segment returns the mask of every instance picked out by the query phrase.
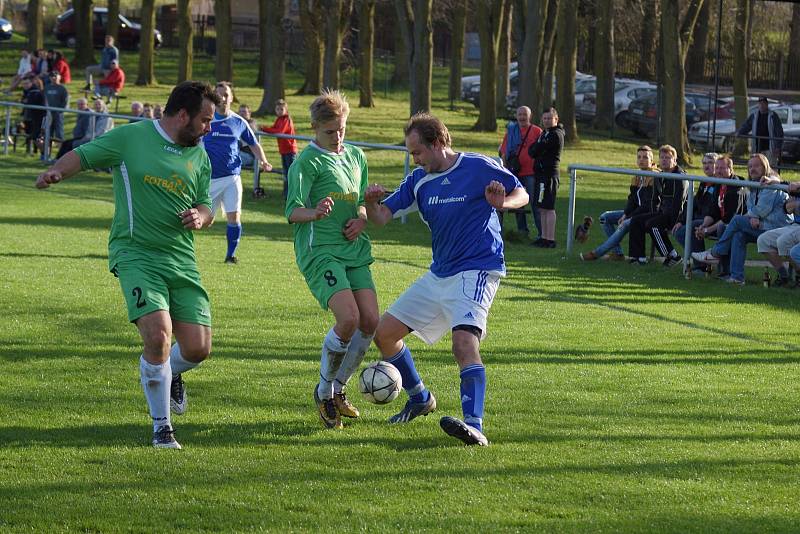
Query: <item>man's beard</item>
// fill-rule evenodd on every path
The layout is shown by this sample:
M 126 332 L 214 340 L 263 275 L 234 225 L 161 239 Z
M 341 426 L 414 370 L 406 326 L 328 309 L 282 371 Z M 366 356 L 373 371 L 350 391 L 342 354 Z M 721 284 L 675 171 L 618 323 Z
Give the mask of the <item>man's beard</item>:
M 186 147 L 193 147 L 198 145 L 203 136 L 204 135 L 195 136 L 193 131 L 188 127 L 182 129 L 178 132 L 176 142 L 180 145 Z

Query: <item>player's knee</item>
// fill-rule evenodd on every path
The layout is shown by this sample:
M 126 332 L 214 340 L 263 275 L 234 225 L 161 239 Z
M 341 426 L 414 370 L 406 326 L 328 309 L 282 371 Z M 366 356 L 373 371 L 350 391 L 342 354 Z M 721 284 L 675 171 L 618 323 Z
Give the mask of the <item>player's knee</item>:
M 360 318 L 359 326 L 359 330 L 365 334 L 371 335 L 371 334 L 375 333 L 378 325 L 378 318 L 377 314 L 362 314 Z
M 155 329 L 144 333 L 142 335 L 145 352 L 154 355 L 161 355 L 166 358 L 169 353 L 171 345 L 171 334 L 161 329 Z
M 211 344 L 210 340 L 204 340 L 195 345 L 187 346 L 181 346 L 181 355 L 186 360 L 193 363 L 201 363 L 209 357 L 211 352 Z
M 398 351 L 393 351 L 394 348 L 398 341 L 389 329 L 379 323 L 375 331 L 374 342 L 383 355 L 393 355 Z
M 454 327 L 452 339 L 452 349 L 454 357 L 460 366 L 468 365 L 482 362 L 480 359 L 479 346 L 481 331 L 479 328 L 469 325 Z
M 360 316 L 357 307 L 344 313 L 337 315 L 337 322 L 335 330 L 339 336 L 345 339 L 351 339 L 359 325 L 360 321 Z

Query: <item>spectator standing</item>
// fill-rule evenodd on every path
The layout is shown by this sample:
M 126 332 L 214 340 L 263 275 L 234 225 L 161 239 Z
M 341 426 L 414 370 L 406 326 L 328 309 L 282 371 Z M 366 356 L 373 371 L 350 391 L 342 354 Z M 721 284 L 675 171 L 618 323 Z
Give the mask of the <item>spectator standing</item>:
M 724 279 L 729 283 L 745 285 L 744 271 L 747 243 L 756 242 L 758 237 L 766 231 L 786 226 L 793 221 L 793 217 L 787 214 L 784 209 L 788 195 L 783 191 L 771 189 L 753 189 L 747 197 L 747 214 L 734 216 L 715 246 L 705 251 L 691 254 L 694 259 L 709 264 L 718 264 L 722 256 L 730 256 L 730 276 Z M 759 182 L 766 177 L 774 175 L 766 155 L 756 154 L 749 159 L 748 168 L 751 181 Z
M 543 236 L 541 242 L 534 242 L 533 245 L 545 248 L 556 248 L 555 236 L 556 218 L 555 201 L 559 183 L 559 165 L 564 143 L 564 128 L 558 121 L 558 114 L 555 108 L 549 107 L 542 114 L 542 124 L 544 131 L 528 149 L 530 157 L 535 160 L 534 167 L 534 207 L 539 210 Z
M 113 60 L 110 65 L 110 69 L 104 78 L 95 82 L 95 96 L 104 96 L 108 97 L 120 94 L 124 86 L 125 80 L 125 72 L 120 68 L 117 60 Z
M 43 84 L 39 77 L 34 76 L 30 78 L 24 78 L 22 83 L 23 89 L 22 103 L 28 105 L 45 106 L 46 102 L 43 90 Z M 23 121 L 27 135 L 28 142 L 37 140 L 42 130 L 42 125 L 47 112 L 42 109 L 37 109 L 25 108 L 23 112 Z
M 534 196 L 534 181 L 533 160 L 529 153 L 530 146 L 537 141 L 542 132 L 541 128 L 531 123 L 532 113 L 530 107 L 522 106 L 516 110 L 516 122 L 512 121 L 507 126 L 499 151 L 505 167 L 515 174 L 526 189 L 531 200 Z M 532 214 L 532 218 L 538 233 L 536 242 L 541 242 L 543 238 L 540 215 L 533 201 L 529 203 Z M 522 233 L 527 237 L 529 231 L 525 212 L 517 211 L 515 215 L 518 231 Z M 498 212 L 502 229 L 503 217 L 502 212 Z
M 600 221 L 608 238 L 605 242 L 594 250 L 580 254 L 580 258 L 585 261 L 591 261 L 599 259 L 608 253 L 609 259 L 616 260 L 624 260 L 625 256 L 620 244 L 625 235 L 629 232 L 631 218 L 642 213 L 652 213 L 657 211 L 660 201 L 660 191 L 655 188 L 656 181 L 653 177 L 645 176 L 633 176 L 626 205 L 624 210 L 608 211 L 601 214 Z M 658 172 L 658 168 L 655 163 L 652 149 L 646 145 L 637 148 L 637 165 L 640 170 Z
M 282 198 L 285 200 L 287 196 L 288 180 L 288 172 L 297 155 L 297 144 L 295 139 L 279 138 L 277 140 L 278 149 L 281 157 L 283 176 L 283 187 Z M 288 112 L 288 106 L 285 100 L 277 99 L 275 107 L 276 119 L 271 127 L 262 127 L 261 130 L 268 133 L 276 133 L 290 135 L 295 135 L 295 131 L 293 122 Z
M 54 61 L 53 66 L 53 70 L 58 72 L 61 77 L 61 83 L 66 84 L 71 83 L 71 71 L 69 65 L 60 51 L 53 51 L 53 58 Z
M 67 108 L 69 104 L 69 94 L 66 88 L 61 83 L 61 77 L 58 71 L 54 69 L 49 74 L 50 83 L 44 90 L 45 97 L 48 107 L 57 108 Z M 50 111 L 50 132 L 51 138 L 62 140 L 64 139 L 63 117 L 63 111 Z
M 99 65 L 91 65 L 85 69 L 86 83 L 84 90 L 88 91 L 92 89 L 93 81 L 93 77 L 106 77 L 112 68 L 112 62 L 116 61 L 119 66 L 119 51 L 114 45 L 114 40 L 113 36 L 107 35 L 105 38 L 105 46 L 101 53 L 101 61 Z
M 769 111 L 768 98 L 760 97 L 758 101 L 758 109 L 750 114 L 737 132 L 737 136 L 751 136 L 751 154 L 761 153 L 767 156 L 771 166 L 779 165 L 784 133 L 779 116 L 773 111 Z

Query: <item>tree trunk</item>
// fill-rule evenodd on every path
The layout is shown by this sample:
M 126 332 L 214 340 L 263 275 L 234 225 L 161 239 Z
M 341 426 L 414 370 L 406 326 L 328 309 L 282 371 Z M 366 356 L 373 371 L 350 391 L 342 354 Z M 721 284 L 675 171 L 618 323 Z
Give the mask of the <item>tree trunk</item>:
M 790 32 L 788 58 L 788 64 L 800 67 L 800 3 L 793 4 L 792 13 L 791 28 Z
M 500 36 L 498 51 L 497 70 L 496 99 L 496 117 L 505 117 L 505 111 L 506 99 L 510 89 L 509 70 L 511 51 L 511 23 L 512 19 L 513 3 L 508 2 L 499 28 Z
M 519 59 L 518 105 L 528 106 L 532 111 L 535 118 L 541 110 L 542 80 L 539 70 L 542 61 L 544 45 L 545 29 L 547 18 L 548 0 L 528 0 L 525 12 L 525 34 L 522 53 Z
M 340 69 L 342 46 L 343 40 L 349 27 L 349 21 L 353 5 L 352 0 L 323 0 L 322 4 L 325 14 L 325 46 L 323 68 L 323 87 L 328 88 L 338 89 L 340 85 Z
M 449 85 L 448 96 L 450 101 L 454 102 L 460 99 L 461 95 L 461 79 L 463 75 L 463 61 L 465 42 L 466 12 L 466 4 L 467 0 L 455 0 L 452 14 L 453 18 L 452 39 Z
M 276 100 L 285 98 L 284 85 L 285 34 L 282 22 L 285 9 L 285 0 L 259 0 L 259 10 L 260 38 L 267 53 L 262 55 L 263 87 L 263 97 L 256 114 L 273 114 Z
M 573 143 L 578 141 L 578 136 L 575 115 L 575 73 L 577 66 L 577 20 L 576 15 L 578 7 L 578 0 L 563 0 L 559 12 L 556 43 L 557 51 L 557 69 L 556 73 L 557 87 L 556 107 L 558 111 L 560 121 L 565 125 L 565 140 Z
M 676 2 L 667 1 L 662 4 L 661 29 L 661 37 L 663 92 L 663 105 L 660 112 L 665 142 L 676 149 L 679 163 L 685 165 L 691 161 L 687 133 L 685 110 L 685 67 L 687 43 L 692 32 L 703 0 L 691 0 L 682 22 L 680 18 L 680 5 Z
M 432 0 L 395 0 L 395 5 L 398 21 L 408 58 L 410 94 L 410 114 L 430 111 L 431 103 L 432 70 L 433 56 Z M 396 62 L 403 60 L 396 56 Z
M 736 125 L 738 129 L 747 118 L 749 112 L 747 82 L 748 74 L 749 48 L 747 44 L 747 31 L 750 24 L 750 0 L 737 0 L 735 22 L 733 54 L 734 58 L 733 81 Z M 750 139 L 740 139 L 733 150 L 736 155 L 740 155 L 748 150 Z
M 409 86 L 410 75 L 409 66 L 410 60 L 408 54 L 408 47 L 404 36 L 404 32 L 399 28 L 395 26 L 394 31 L 394 43 L 395 47 L 393 64 L 394 68 L 390 82 L 393 89 L 400 87 L 405 88 Z
M 614 93 L 616 64 L 615 60 L 614 39 L 614 0 L 598 0 L 596 14 L 596 28 L 594 49 L 596 82 L 596 109 L 593 124 L 597 130 L 612 130 L 615 112 Z
M 43 8 L 41 0 L 30 0 L 28 3 L 27 17 L 28 35 L 28 46 L 31 51 L 38 50 L 43 48 Z
M 139 86 L 153 85 L 157 83 L 154 75 L 154 39 L 155 13 L 154 0 L 142 0 L 142 12 L 138 76 L 135 84 Z
M 542 59 L 540 65 L 540 69 L 542 82 L 540 87 L 541 93 L 537 95 L 537 99 L 543 108 L 553 105 L 553 96 L 552 92 L 555 63 L 555 38 L 556 28 L 559 10 L 559 0 L 549 0 L 547 18 L 545 25 L 545 35 L 543 41 Z
M 360 35 L 359 39 L 360 49 L 360 56 L 359 60 L 360 66 L 359 103 L 359 107 L 374 107 L 373 91 L 374 59 L 374 22 L 375 6 L 376 0 L 361 0 L 359 12 L 359 25 Z
M 214 6 L 216 37 L 216 51 L 215 76 L 218 81 L 233 81 L 233 49 L 232 28 L 231 0 L 215 0 Z
M 323 36 L 323 13 L 320 0 L 300 0 L 299 5 L 300 22 L 304 37 L 305 49 L 305 78 L 303 86 L 298 90 L 298 94 L 319 95 L 322 89 L 322 70 L 325 47 Z
M 93 13 L 92 0 L 75 0 L 73 4 L 76 35 L 76 44 L 75 55 L 71 65 L 76 68 L 82 68 L 95 63 L 93 35 Z
M 477 0 L 477 27 L 479 36 L 481 51 L 479 118 L 473 129 L 479 131 L 497 131 L 496 94 L 497 58 L 499 50 L 500 37 L 506 6 L 506 0 Z
M 658 36 L 658 14 L 659 0 L 644 0 L 644 12 L 641 34 L 641 55 L 639 60 L 638 73 L 638 77 L 643 80 L 654 79 L 656 74 L 654 67 L 655 52 Z
M 193 47 L 193 26 L 191 18 L 191 0 L 177 0 L 178 45 L 178 55 L 179 55 L 177 83 L 192 79 Z
M 119 42 L 118 36 L 120 24 L 119 18 L 120 6 L 120 0 L 108 0 L 108 20 L 106 30 L 106 35 L 110 35 L 115 38 L 115 43 Z
M 689 83 L 702 83 L 705 78 L 705 71 L 709 33 L 709 21 L 711 14 L 711 0 L 704 1 L 704 3 L 699 15 L 693 35 L 692 41 L 688 53 L 686 69 L 686 78 Z

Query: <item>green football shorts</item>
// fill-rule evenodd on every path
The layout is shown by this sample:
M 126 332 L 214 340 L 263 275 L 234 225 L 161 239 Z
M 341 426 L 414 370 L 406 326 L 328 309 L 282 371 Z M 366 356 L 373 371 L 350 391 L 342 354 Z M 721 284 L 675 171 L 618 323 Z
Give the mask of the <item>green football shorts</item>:
M 335 293 L 348 289 L 352 291 L 357 291 L 363 289 L 375 289 L 370 269 L 369 264 L 352 267 L 347 267 L 343 261 L 330 255 L 320 255 L 308 268 L 303 274 L 311 292 L 323 309 L 328 310 L 328 302 Z
M 134 261 L 118 262 L 112 271 L 118 277 L 127 307 L 129 321 L 134 322 L 143 316 L 158 310 L 167 310 L 173 320 L 211 327 L 210 301 L 207 293 L 201 284 L 199 273 L 194 265 L 181 268 L 168 264 L 149 262 L 140 258 Z

